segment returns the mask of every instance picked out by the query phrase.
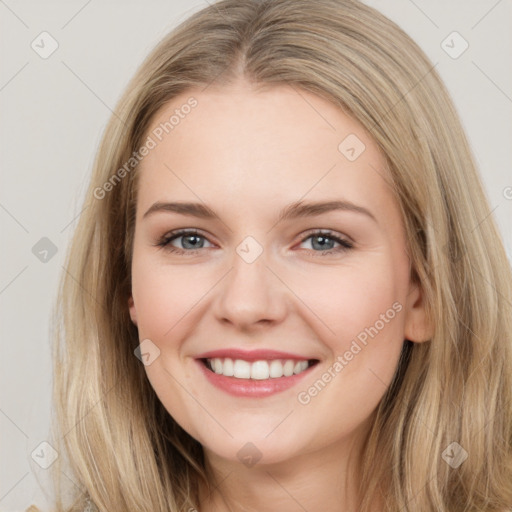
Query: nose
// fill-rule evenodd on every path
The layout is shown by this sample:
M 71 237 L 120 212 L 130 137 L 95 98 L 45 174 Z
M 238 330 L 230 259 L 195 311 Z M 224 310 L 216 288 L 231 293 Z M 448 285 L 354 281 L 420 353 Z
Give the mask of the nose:
M 248 262 L 235 253 L 232 262 L 232 268 L 222 281 L 218 287 L 214 310 L 217 320 L 225 324 L 229 324 L 238 329 L 246 331 L 266 325 L 274 325 L 282 322 L 285 317 L 289 302 L 287 295 L 287 289 L 275 270 L 268 267 L 264 251 L 254 262 Z

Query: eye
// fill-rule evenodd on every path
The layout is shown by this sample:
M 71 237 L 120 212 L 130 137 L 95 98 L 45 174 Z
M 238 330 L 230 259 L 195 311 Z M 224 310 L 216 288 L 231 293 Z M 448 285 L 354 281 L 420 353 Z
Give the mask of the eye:
M 167 251 L 179 254 L 189 253 L 195 253 L 200 249 L 204 248 L 204 244 L 207 239 L 196 230 L 184 230 L 186 229 L 168 233 L 157 242 L 156 246 L 163 248 Z M 181 238 L 181 242 L 177 242 L 183 247 L 177 247 L 171 243 L 180 240 Z
M 184 229 L 168 233 L 158 240 L 155 245 L 169 252 L 179 254 L 194 254 L 201 249 L 208 248 L 213 246 L 204 235 L 200 234 L 197 230 L 188 229 Z M 328 230 L 323 232 L 318 230 L 311 233 L 301 241 L 301 245 L 308 242 L 312 251 L 318 255 L 322 256 L 330 254 L 343 252 L 353 248 L 352 242 Z M 205 248 L 205 242 L 211 244 Z M 176 241 L 181 247 L 174 245 Z
M 341 237 L 331 231 L 315 231 L 302 240 L 301 244 L 311 241 L 309 244 L 313 250 L 313 252 L 317 252 L 321 256 L 328 254 L 343 252 L 353 248 L 353 244 L 348 240 Z M 334 247 L 337 243 L 338 247 Z

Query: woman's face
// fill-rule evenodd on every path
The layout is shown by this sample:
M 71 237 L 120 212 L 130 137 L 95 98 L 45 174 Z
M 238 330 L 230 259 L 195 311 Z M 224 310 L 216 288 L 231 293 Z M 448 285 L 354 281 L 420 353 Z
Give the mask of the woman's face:
M 382 155 L 360 124 L 320 97 L 285 85 L 257 92 L 243 81 L 229 87 L 185 92 L 159 111 L 146 135 L 147 150 L 140 167 L 132 272 L 132 295 L 129 304 L 132 321 L 137 324 L 146 373 L 161 402 L 178 423 L 203 445 L 209 456 L 244 464 L 281 462 L 319 449 L 334 454 L 366 428 L 395 371 L 404 340 L 427 340 L 421 292 L 410 280 L 410 267 L 403 225 Z

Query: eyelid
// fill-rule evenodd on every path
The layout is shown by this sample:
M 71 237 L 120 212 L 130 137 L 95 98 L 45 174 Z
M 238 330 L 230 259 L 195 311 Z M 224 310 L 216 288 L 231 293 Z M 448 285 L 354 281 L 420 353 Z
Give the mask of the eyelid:
M 170 242 L 183 236 L 193 235 L 197 235 L 205 239 L 210 243 L 214 245 L 214 242 L 210 241 L 210 237 L 198 228 L 182 228 L 180 229 L 172 230 L 166 233 L 162 236 L 157 239 L 155 245 L 159 248 L 166 249 L 170 244 Z M 188 250 L 177 248 L 173 248 L 178 251 L 182 250 L 184 252 L 192 253 L 196 251 L 202 249 L 194 249 Z
M 324 235 L 331 238 L 338 238 L 349 244 L 354 245 L 355 243 L 352 238 L 340 232 L 333 230 L 325 228 L 314 228 L 307 231 L 301 235 L 301 242 L 302 242 L 313 235 Z
M 318 251 L 311 249 L 298 249 L 300 250 L 304 250 L 312 257 L 334 256 L 334 257 L 343 255 L 345 253 L 354 249 L 355 245 L 351 238 L 332 230 L 324 229 L 314 229 L 304 234 L 303 234 L 301 239 L 298 243 L 298 245 L 305 243 L 308 239 L 320 236 L 324 236 L 334 241 L 339 246 L 334 248 Z

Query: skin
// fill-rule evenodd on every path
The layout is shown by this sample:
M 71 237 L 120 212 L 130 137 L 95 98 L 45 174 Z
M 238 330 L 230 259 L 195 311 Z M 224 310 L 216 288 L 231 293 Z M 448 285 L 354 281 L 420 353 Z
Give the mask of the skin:
M 430 337 L 420 288 L 410 280 L 410 265 L 399 207 L 391 191 L 384 158 L 360 124 L 321 97 L 283 85 L 259 91 L 243 80 L 229 86 L 187 91 L 163 107 L 154 118 L 148 134 L 193 95 L 199 104 L 141 161 L 132 270 L 132 294 L 128 304 L 132 320 L 138 327 L 140 340 L 149 339 L 161 350 L 159 356 L 144 369 L 161 402 L 178 423 L 203 445 L 208 467 L 220 487 L 209 497 L 202 489 L 201 511 L 254 510 L 274 509 L 283 511 L 314 510 L 356 511 L 355 477 L 360 462 L 361 444 L 371 425 L 375 410 L 395 372 L 404 339 L 422 343 Z M 266 398 L 236 398 L 212 386 L 199 370 L 195 357 L 202 352 L 222 348 L 269 348 L 307 355 L 320 361 L 310 374 L 293 388 Z M 297 396 L 309 388 L 346 352 L 357 335 L 377 322 L 395 302 L 402 308 L 308 404 L 299 403 Z M 344 200 L 367 209 L 375 218 L 355 211 L 341 210 L 277 222 L 281 208 L 298 201 Z M 189 201 L 208 205 L 222 220 L 206 219 L 166 211 L 142 217 L 154 202 Z M 195 253 L 175 254 L 155 244 L 173 229 L 199 229 L 201 236 Z M 252 236 L 264 250 L 254 262 L 248 264 L 235 250 L 247 236 Z M 365 150 L 351 163 L 337 146 L 351 133 L 365 144 Z M 340 244 L 328 239 L 328 248 L 320 247 L 310 233 L 322 229 L 353 243 L 353 249 L 339 250 Z M 254 443 L 262 456 L 257 464 L 247 468 L 236 454 L 248 442 Z M 170 246 L 187 251 L 190 236 L 172 240 Z

